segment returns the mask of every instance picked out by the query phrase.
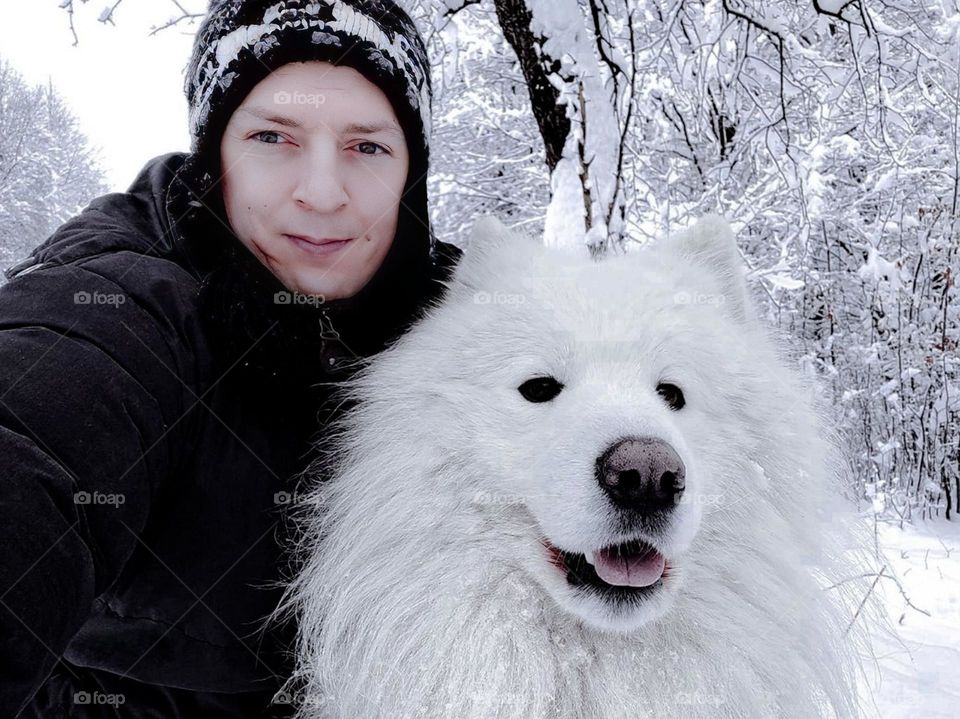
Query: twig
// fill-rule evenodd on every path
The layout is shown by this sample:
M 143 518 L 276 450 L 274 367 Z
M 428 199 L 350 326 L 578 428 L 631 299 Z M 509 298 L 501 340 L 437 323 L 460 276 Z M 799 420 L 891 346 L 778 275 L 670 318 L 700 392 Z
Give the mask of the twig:
M 103 11 L 98 19 L 101 22 L 105 24 L 109 23 L 112 25 L 116 25 L 113 21 L 113 14 L 117 8 L 124 0 L 116 0 L 113 6 L 108 8 Z
M 65 0 L 61 5 L 61 8 L 65 9 L 68 15 L 69 28 L 73 36 L 74 40 L 72 46 L 75 47 L 80 43 L 75 29 L 73 16 L 74 12 L 73 4 L 73 0 Z
M 880 579 L 883 575 L 888 565 L 884 565 L 877 574 L 869 590 L 860 603 L 844 634 L 845 635 L 850 631 L 855 623 L 869 598 L 873 592 Z
M 190 12 L 177 0 L 170 0 L 179 11 L 181 15 L 172 18 L 162 25 L 153 28 L 150 33 L 150 37 L 164 30 L 174 26 L 185 20 L 195 20 L 203 17 L 204 13 L 196 13 Z

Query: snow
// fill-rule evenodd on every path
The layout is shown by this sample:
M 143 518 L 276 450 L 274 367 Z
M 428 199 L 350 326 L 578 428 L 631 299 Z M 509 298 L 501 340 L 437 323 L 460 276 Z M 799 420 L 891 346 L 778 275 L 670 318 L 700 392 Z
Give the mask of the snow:
M 908 35 L 908 30 L 900 28 L 893 27 L 884 21 L 881 14 L 877 13 L 872 13 L 870 17 L 873 24 L 877 32 L 896 37 L 902 37 Z
M 562 156 L 551 176 L 551 201 L 546 212 L 544 232 L 544 242 L 547 247 L 569 247 L 579 245 L 584 232 L 585 215 L 578 161 L 576 155 L 577 133 L 571 132 L 567 139 Z
M 849 4 L 847 0 L 820 0 L 819 6 L 823 12 L 832 13 L 838 13 L 845 5 Z
M 937 520 L 910 526 L 878 525 L 878 543 L 887 560 L 890 578 L 884 577 L 878 582 L 877 589 L 897 634 L 894 638 L 880 633 L 874 639 L 880 679 L 870 676 L 879 719 L 956 719 L 960 714 L 960 524 Z
M 581 10 L 576 0 L 527 0 L 527 5 L 532 15 L 531 28 L 533 32 L 547 38 L 542 51 L 554 58 L 562 58 L 564 54 L 569 53 L 574 56 L 588 57 L 589 43 L 584 24 Z
M 884 280 L 892 282 L 896 287 L 900 287 L 900 268 L 896 262 L 892 262 L 882 257 L 875 247 L 871 246 L 868 249 L 868 257 L 866 262 L 858 270 L 858 275 L 866 282 L 870 281 L 877 282 Z
M 796 290 L 805 287 L 805 281 L 782 274 L 772 273 L 763 275 L 763 279 L 768 281 L 775 286 L 787 290 Z
M 566 105 L 571 126 L 561 161 L 553 172 L 551 205 L 547 212 L 545 232 L 549 246 L 601 245 L 619 225 L 612 229 L 607 223 L 618 200 L 615 181 L 620 147 L 620 124 L 615 107 L 619 100 L 605 84 L 609 77 L 595 50 L 593 26 L 587 27 L 581 5 L 575 0 L 525 0 L 531 15 L 531 31 L 545 38 L 542 53 L 561 62 L 560 75 L 551 76 L 550 81 L 560 92 L 559 102 Z M 569 203 L 584 204 L 584 185 L 590 189 L 591 227 L 586 229 L 586 211 L 560 206 Z M 570 142 L 575 137 L 584 144 L 582 164 Z M 625 59 L 621 54 L 618 63 L 625 68 Z
M 441 64 L 443 87 L 452 87 L 455 83 L 460 71 L 459 23 L 455 15 L 450 22 L 441 23 L 442 16 L 438 15 L 435 25 L 436 29 L 440 31 L 443 37 L 445 48 L 444 60 Z

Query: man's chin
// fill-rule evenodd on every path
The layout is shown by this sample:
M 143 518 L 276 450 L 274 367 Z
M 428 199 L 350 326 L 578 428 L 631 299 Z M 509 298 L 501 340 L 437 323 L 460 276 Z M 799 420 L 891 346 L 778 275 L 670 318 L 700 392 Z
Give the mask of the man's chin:
M 300 295 L 313 297 L 321 303 L 341 299 L 352 295 L 353 293 L 345 292 L 343 288 L 330 282 L 329 276 L 322 282 L 294 275 L 288 283 L 283 277 L 279 278 L 291 292 L 295 292 Z
M 291 293 L 315 298 L 321 302 L 326 302 L 347 297 L 354 293 L 340 281 L 340 269 L 320 269 L 306 268 L 291 262 L 282 262 L 271 268 L 272 272 Z
M 357 277 L 349 274 L 362 272 L 362 268 L 347 269 L 338 267 L 329 269 L 315 270 L 308 268 L 297 267 L 288 272 L 286 277 L 280 276 L 281 281 L 289 288 L 302 294 L 322 297 L 324 301 L 328 302 L 352 297 L 361 291 L 373 277 L 364 275 L 359 282 Z

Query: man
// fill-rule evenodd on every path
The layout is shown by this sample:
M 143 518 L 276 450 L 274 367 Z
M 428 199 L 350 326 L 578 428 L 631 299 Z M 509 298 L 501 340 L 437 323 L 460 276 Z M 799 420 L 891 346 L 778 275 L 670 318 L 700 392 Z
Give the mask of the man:
M 190 155 L 169 154 L 150 161 L 127 192 L 97 198 L 14 269 L 0 292 L 0 706 L 3 717 L 227 717 L 282 716 L 285 705 L 267 706 L 289 671 L 291 627 L 262 626 L 279 599 L 285 574 L 283 515 L 330 411 L 342 411 L 331 392 L 360 362 L 395 340 L 438 295 L 460 251 L 431 238 L 426 194 L 429 124 L 429 67 L 423 42 L 409 18 L 389 0 L 243 2 L 214 0 L 199 30 L 186 80 L 193 142 Z

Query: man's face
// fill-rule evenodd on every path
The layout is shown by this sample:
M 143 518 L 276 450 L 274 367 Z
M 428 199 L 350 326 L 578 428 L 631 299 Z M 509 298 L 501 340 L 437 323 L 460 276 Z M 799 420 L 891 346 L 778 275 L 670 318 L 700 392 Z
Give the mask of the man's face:
M 408 147 L 393 108 L 383 92 L 356 70 L 324 62 L 290 63 L 273 72 L 253 89 L 230 118 L 221 143 L 223 197 L 228 219 L 238 238 L 289 290 L 336 299 L 355 295 L 374 275 L 387 253 L 395 235 L 400 201 L 409 169 Z

